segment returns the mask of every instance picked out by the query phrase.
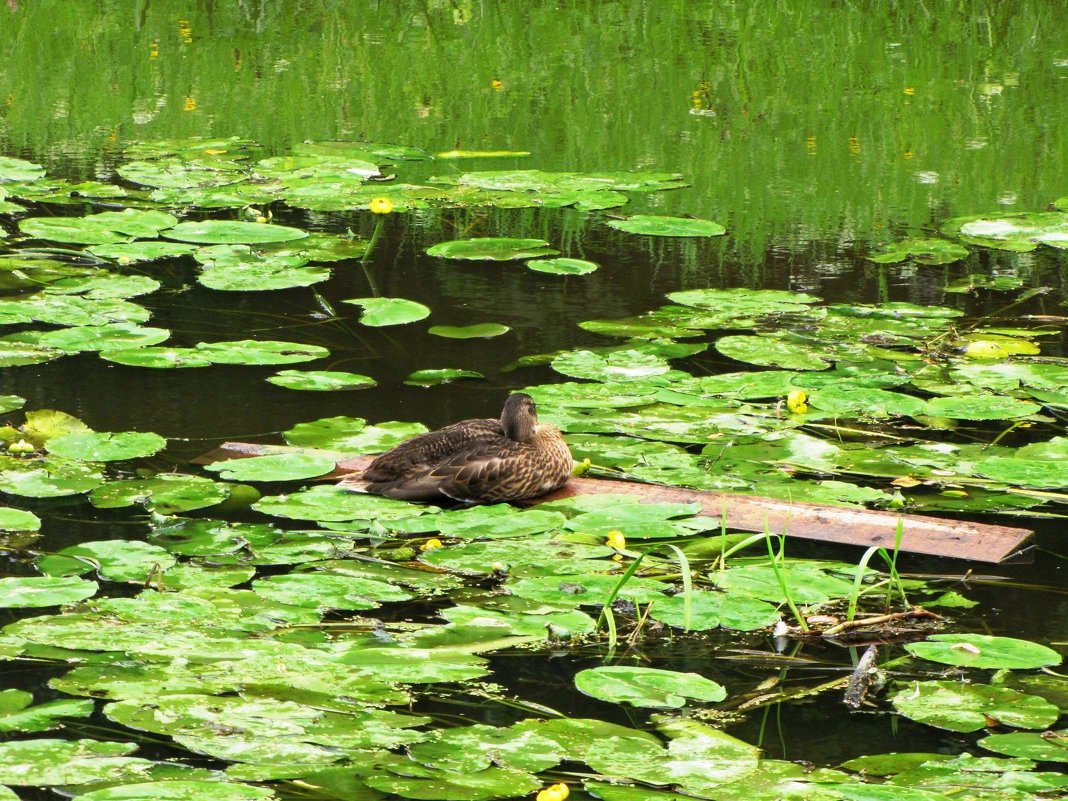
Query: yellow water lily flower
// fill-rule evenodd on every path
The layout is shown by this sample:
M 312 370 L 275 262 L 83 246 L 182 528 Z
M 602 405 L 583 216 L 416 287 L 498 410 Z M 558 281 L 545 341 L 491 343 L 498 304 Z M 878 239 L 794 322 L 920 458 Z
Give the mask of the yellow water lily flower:
M 428 551 L 444 547 L 444 546 L 441 540 L 436 538 L 431 538 L 420 546 L 420 551 Z
M 376 197 L 371 200 L 369 204 L 369 209 L 372 213 L 385 215 L 390 213 L 394 210 L 394 206 L 391 200 L 385 197 Z
M 563 783 L 559 783 L 540 790 L 536 797 L 536 801 L 564 801 L 569 795 L 569 789 L 567 785 Z
M 626 541 L 623 532 L 616 530 L 612 530 L 607 533 L 606 538 L 606 545 L 617 550 L 624 550 L 626 547 Z
M 786 403 L 789 410 L 794 414 L 803 414 L 808 410 L 808 406 L 807 402 L 808 398 L 807 393 L 799 389 L 794 389 L 789 392 Z

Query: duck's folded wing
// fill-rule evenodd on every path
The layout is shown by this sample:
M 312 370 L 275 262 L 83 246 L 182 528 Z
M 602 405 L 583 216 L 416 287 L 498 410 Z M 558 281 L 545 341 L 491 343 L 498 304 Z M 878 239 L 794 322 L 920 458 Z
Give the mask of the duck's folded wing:
M 498 439 L 493 441 L 477 442 L 455 452 L 435 466 L 403 479 L 389 482 L 375 482 L 368 487 L 368 491 L 396 499 L 433 501 L 447 498 L 462 502 L 501 501 L 523 496 L 521 492 L 516 496 L 517 487 L 533 479 L 533 471 L 522 458 L 524 448 L 518 443 Z
M 361 479 L 373 482 L 394 482 L 411 478 L 427 470 L 450 455 L 457 454 L 478 443 L 503 438 L 503 430 L 499 420 L 489 419 L 476 419 L 463 421 L 429 433 L 419 435 L 400 444 L 388 452 L 376 458 L 363 473 Z

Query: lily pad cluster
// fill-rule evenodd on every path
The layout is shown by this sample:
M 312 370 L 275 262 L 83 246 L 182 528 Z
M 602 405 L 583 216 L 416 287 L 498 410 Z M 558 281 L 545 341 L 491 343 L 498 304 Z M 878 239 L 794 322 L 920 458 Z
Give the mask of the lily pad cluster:
M 672 303 L 630 319 L 585 321 L 581 327 L 623 341 L 616 344 L 552 354 L 547 360 L 561 376 L 583 380 L 539 386 L 530 390 L 551 421 L 567 433 L 574 456 L 629 478 L 713 490 L 723 489 L 811 501 L 902 508 L 1018 513 L 1029 508 L 1059 515 L 1068 501 L 1068 442 L 1060 422 L 1068 405 L 1068 359 L 1042 352 L 1043 328 L 970 323 L 954 308 L 907 304 L 823 304 L 811 295 L 773 290 L 700 289 L 669 293 Z M 682 364 L 698 364 L 700 371 L 681 369 Z

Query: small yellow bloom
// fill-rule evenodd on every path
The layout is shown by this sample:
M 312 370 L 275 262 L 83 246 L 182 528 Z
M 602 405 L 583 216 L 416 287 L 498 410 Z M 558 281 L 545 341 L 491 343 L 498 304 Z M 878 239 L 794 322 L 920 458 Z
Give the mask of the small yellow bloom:
M 541 790 L 536 797 L 536 801 L 564 801 L 569 795 L 569 789 L 567 785 L 563 783 L 559 783 Z
M 807 393 L 799 389 L 795 389 L 790 391 L 787 397 L 787 408 L 794 414 L 803 414 L 808 410 L 808 406 L 807 402 L 808 398 Z
M 35 447 L 30 443 L 24 439 L 21 439 L 8 444 L 7 449 L 10 453 L 17 454 L 23 454 L 32 453 L 35 451 Z
M 378 197 L 371 200 L 369 204 L 370 211 L 375 214 L 388 214 L 392 212 L 394 208 L 392 201 L 388 198 L 384 197 Z
M 848 145 L 850 154 L 855 155 L 859 155 L 860 151 L 860 145 L 859 138 L 855 136 L 851 136 L 848 140 Z
M 183 111 L 189 112 L 197 110 L 197 102 L 195 98 L 191 96 L 186 96 L 183 100 Z
M 911 87 L 907 87 L 903 89 L 903 93 L 908 96 L 912 96 L 915 95 L 915 88 Z
M 496 91 L 501 91 L 504 87 L 504 82 L 498 79 L 494 79 L 491 83 L 491 87 Z
M 607 533 L 606 538 L 606 546 L 619 550 L 624 550 L 626 547 L 626 541 L 623 532 L 616 530 L 612 530 Z
M 158 41 L 152 41 L 150 47 L 150 58 L 155 59 L 159 57 L 159 45 Z
M 435 538 L 431 538 L 420 546 L 420 551 L 428 551 L 444 547 L 440 539 Z

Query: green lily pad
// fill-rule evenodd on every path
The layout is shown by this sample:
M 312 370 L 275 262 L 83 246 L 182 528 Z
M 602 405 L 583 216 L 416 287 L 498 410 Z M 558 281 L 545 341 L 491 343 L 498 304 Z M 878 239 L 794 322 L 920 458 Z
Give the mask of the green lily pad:
M 329 279 L 331 273 L 328 268 L 316 266 L 306 266 L 309 260 L 303 256 L 270 253 L 261 255 L 253 252 L 245 245 L 218 245 L 199 249 L 194 255 L 204 268 L 198 277 L 198 282 L 209 288 L 224 291 L 264 291 L 308 286 Z
M 977 420 L 1000 420 L 1024 417 L 1038 413 L 1041 409 L 1040 405 L 1010 397 L 991 395 L 973 395 L 958 397 L 941 397 L 928 400 L 926 414 L 954 419 Z
M 194 348 L 166 347 L 147 346 L 143 347 L 100 351 L 100 359 L 129 366 L 159 369 L 169 369 L 199 367 L 209 367 L 213 362 L 203 352 Z
M 368 425 L 365 419 L 342 416 L 338 416 L 299 424 L 284 432 L 286 440 L 290 445 L 358 453 L 383 452 L 407 439 L 427 431 L 426 426 L 416 423 L 389 421 L 376 425 Z
M 32 333 L 32 344 L 40 348 L 54 349 L 71 353 L 121 349 L 133 347 L 155 345 L 167 339 L 170 335 L 170 331 L 166 329 L 140 326 L 128 323 L 113 323 L 115 324 L 81 326 L 56 330 L 40 333 Z M 20 334 L 9 335 L 9 340 L 19 337 L 31 339 L 31 331 Z
M 1061 658 L 1057 652 L 1039 644 L 1020 639 L 977 634 L 932 634 L 926 641 L 906 644 L 905 649 L 913 655 L 923 659 L 951 665 L 980 668 L 1029 669 L 1060 664 Z
M 415 761 L 430 768 L 474 773 L 495 765 L 535 772 L 551 769 L 564 759 L 566 752 L 557 742 L 532 731 L 514 728 L 498 728 L 481 724 L 437 730 L 432 739 L 410 746 L 409 753 Z
M 26 160 L 9 157 L 0 157 L 0 182 L 33 181 L 43 177 L 45 173 L 44 167 Z
M 337 371 L 315 371 L 283 370 L 265 379 L 271 383 L 289 389 L 311 391 L 334 391 L 362 389 L 377 386 L 377 382 L 373 378 L 364 375 Z
M 537 777 L 529 773 L 501 767 L 492 767 L 473 773 L 466 773 L 454 771 L 425 771 L 414 775 L 412 769 L 405 770 L 403 775 L 382 773 L 366 778 L 367 785 L 384 793 L 394 794 L 403 798 L 433 801 L 446 798 L 455 801 L 490 801 L 494 799 L 516 798 L 526 796 L 539 788 L 541 784 Z
M 176 564 L 176 559 L 164 549 L 158 546 L 135 540 L 103 540 L 105 541 L 87 542 L 65 548 L 57 552 L 62 556 L 82 557 L 98 567 L 99 572 L 102 577 L 112 581 L 144 582 L 153 570 L 161 568 L 165 569 Z
M 607 223 L 610 227 L 630 233 L 659 236 L 680 237 L 709 237 L 722 235 L 726 231 L 725 227 L 717 223 L 702 219 L 652 215 L 636 215 L 624 220 L 608 220 Z
M 94 245 L 86 249 L 91 253 L 99 257 L 115 261 L 120 264 L 134 263 L 181 257 L 192 254 L 197 248 L 193 245 L 170 242 L 156 241 L 138 241 L 127 243 Z
M 429 368 L 415 371 L 407 376 L 404 383 L 409 385 L 426 387 L 449 383 L 459 379 L 485 379 L 484 375 L 476 371 L 451 368 Z
M 523 239 L 486 237 L 474 239 L 449 241 L 432 246 L 426 251 L 429 256 L 449 259 L 506 261 L 555 255 L 559 252 L 552 248 L 547 241 L 536 239 Z
M 964 242 L 1017 252 L 1033 251 L 1039 243 L 1059 248 L 1068 248 L 1068 212 L 1026 212 L 1002 215 L 956 218 L 946 221 L 942 227 L 943 233 L 957 236 Z
M 8 577 L 0 578 L 0 608 L 34 608 L 63 605 L 75 603 L 95 595 L 98 589 L 98 583 L 74 577 L 31 576 L 29 577 Z
M 205 469 L 219 473 L 221 478 L 231 481 L 290 481 L 316 477 L 332 472 L 336 466 L 335 460 L 327 456 L 301 453 L 286 453 L 228 460 L 205 465 Z
M 125 432 L 119 433 L 97 432 L 76 432 L 50 439 L 45 445 L 50 453 L 67 458 L 91 461 L 109 461 L 124 460 L 152 456 L 166 447 L 167 439 L 153 433 Z
M 180 223 L 161 233 L 166 238 L 183 242 L 206 244 L 258 244 L 290 241 L 307 237 L 309 233 L 299 229 L 281 225 L 238 221 L 216 220 L 201 221 Z
M 38 787 L 45 786 L 86 784 L 92 782 L 136 781 L 144 776 L 154 763 L 145 759 L 125 756 L 137 748 L 133 743 L 111 742 L 88 740 L 31 739 L 0 743 L 0 783 L 18 786 Z
M 551 258 L 526 261 L 526 267 L 537 272 L 559 275 L 584 275 L 596 271 L 600 266 L 594 262 L 572 258 Z
M 244 179 L 245 173 L 236 162 L 221 160 L 206 161 L 198 158 L 191 160 L 184 157 L 165 157 L 147 161 L 131 161 L 121 165 L 117 169 L 118 174 L 128 181 L 146 186 L 168 189 L 188 189 L 212 186 L 220 186 L 237 182 Z
M 646 708 L 682 708 L 689 699 L 710 702 L 722 701 L 726 696 L 726 689 L 721 685 L 694 673 L 685 673 L 649 668 L 625 666 L 608 666 L 583 670 L 575 676 L 575 686 L 585 694 L 606 701 Z
M 965 247 L 947 240 L 935 239 L 910 239 L 885 245 L 877 255 L 867 257 L 870 261 L 883 264 L 900 262 L 910 260 L 927 265 L 940 265 L 952 263 L 967 257 L 970 253 Z
M 38 364 L 53 360 L 67 354 L 60 349 L 40 346 L 33 344 L 0 340 L 0 367 L 5 367 Z
M 495 323 L 482 323 L 466 326 L 433 326 L 428 329 L 428 333 L 437 336 L 454 339 L 490 338 L 502 335 L 511 330 L 508 326 Z
M 626 350 L 612 351 L 602 354 L 587 350 L 578 350 L 565 352 L 551 360 L 553 369 L 560 373 L 573 377 L 604 381 L 627 382 L 639 382 L 652 376 L 662 375 L 670 370 L 670 365 L 662 358 L 652 354 L 636 350 Z
M 825 359 L 826 348 L 795 342 L 791 342 L 768 336 L 732 335 L 719 338 L 715 344 L 716 349 L 725 356 L 745 363 L 796 370 L 824 370 L 830 367 L 830 362 Z
M 978 744 L 988 750 L 1014 757 L 1020 757 L 1038 761 L 1061 762 L 1068 762 L 1068 748 L 1064 745 L 1068 737 L 1068 730 L 1061 730 L 1041 733 L 1029 732 L 1016 732 L 1004 734 L 992 734 L 979 740 Z
M 1040 697 L 1004 687 L 995 687 L 979 684 L 964 684 L 953 681 L 926 681 L 911 683 L 890 698 L 896 710 L 907 717 L 922 723 L 957 732 L 973 732 L 995 725 L 1034 729 L 1044 728 L 1054 723 L 1060 715 L 1059 708 Z
M 171 779 L 163 781 L 124 784 L 81 793 L 76 797 L 81 801 L 253 801 L 276 798 L 270 789 L 231 781 L 183 779 Z
M 58 728 L 62 725 L 60 718 L 86 718 L 94 711 L 95 703 L 89 700 L 64 699 L 31 706 L 34 697 L 31 693 L 16 689 L 0 690 L 0 732 L 35 732 Z
M 230 493 L 230 488 L 200 476 L 173 474 L 161 474 L 154 478 L 114 481 L 99 487 L 90 494 L 90 500 L 96 508 L 118 508 L 139 504 L 162 514 L 169 514 L 212 506 L 226 500 Z
M 243 340 L 206 343 L 197 343 L 195 350 L 214 364 L 272 365 L 303 362 L 325 357 L 329 355 L 329 350 L 320 346 L 281 341 L 263 340 Z
M 982 476 L 1017 486 L 1044 489 L 1061 489 L 1068 488 L 1068 462 L 1063 460 L 1055 461 L 1002 457 L 993 457 L 979 461 L 975 466 L 976 473 Z
M 430 314 L 430 309 L 424 305 L 416 302 L 400 298 L 369 297 L 343 300 L 343 302 L 360 306 L 364 309 L 360 317 L 360 322 L 365 325 L 375 327 L 405 324 L 424 319 Z
M 34 513 L 22 510 L 8 507 L 0 507 L 0 531 L 36 531 L 40 529 L 41 521 Z
M 177 223 L 177 218 L 164 212 L 127 209 L 121 212 L 108 212 L 80 217 L 25 218 L 19 222 L 19 228 L 26 236 L 57 242 L 83 244 L 107 244 L 124 243 L 136 238 L 155 238 L 163 229 L 169 229 Z

